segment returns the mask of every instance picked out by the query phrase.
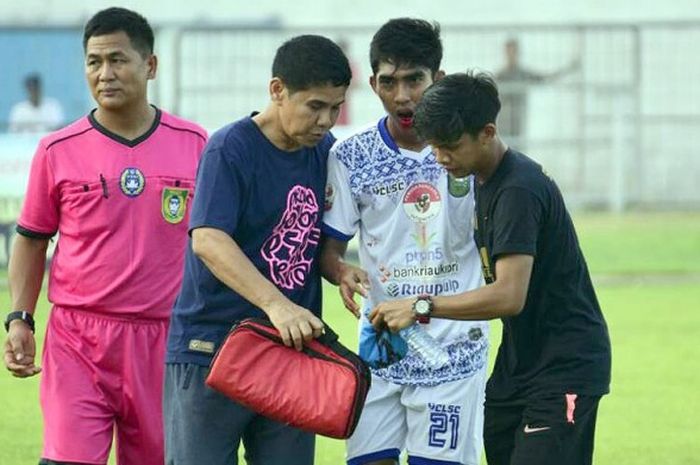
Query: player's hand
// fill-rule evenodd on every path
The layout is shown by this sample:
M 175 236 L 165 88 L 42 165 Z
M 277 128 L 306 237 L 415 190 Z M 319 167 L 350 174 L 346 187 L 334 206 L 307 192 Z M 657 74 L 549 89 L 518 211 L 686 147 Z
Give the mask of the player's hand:
M 40 372 L 41 368 L 35 365 L 36 346 L 34 335 L 26 324 L 20 320 L 16 320 L 11 322 L 4 348 L 4 362 L 7 369 L 16 377 L 24 378 L 33 376 Z
M 366 272 L 360 268 L 349 264 L 343 264 L 339 277 L 339 290 L 344 306 L 355 315 L 356 319 L 360 317 L 360 306 L 356 303 L 355 298 L 356 293 L 366 298 L 367 296 L 367 290 L 370 286 L 368 276 Z
M 404 299 L 402 300 L 388 301 L 379 304 L 371 311 L 368 318 L 374 327 L 378 330 L 388 327 L 389 331 L 396 332 L 415 323 L 415 317 L 413 309 L 413 299 Z
M 301 351 L 303 347 L 303 343 L 320 336 L 323 332 L 323 322 L 308 310 L 289 301 L 274 304 L 266 311 L 273 325 L 279 332 L 285 345 L 289 347 L 293 347 L 297 350 Z

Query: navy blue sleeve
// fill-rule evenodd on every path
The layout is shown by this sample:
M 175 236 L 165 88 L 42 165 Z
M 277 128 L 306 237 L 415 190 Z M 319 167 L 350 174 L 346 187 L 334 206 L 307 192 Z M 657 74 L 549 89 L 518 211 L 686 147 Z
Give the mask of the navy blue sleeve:
M 492 248 L 492 256 L 496 258 L 508 254 L 520 254 L 536 256 L 538 238 L 542 219 L 544 215 L 543 205 L 534 193 L 527 189 L 518 187 L 504 189 L 499 195 L 494 206 L 493 217 L 489 220 L 493 221 L 494 238 Z
M 201 227 L 210 227 L 218 229 L 232 235 L 236 232 L 247 194 L 246 179 L 250 179 L 250 164 L 236 162 L 241 160 L 236 153 L 229 153 L 231 149 L 211 140 L 205 149 L 198 167 L 194 198 L 189 227 L 190 232 L 194 229 Z

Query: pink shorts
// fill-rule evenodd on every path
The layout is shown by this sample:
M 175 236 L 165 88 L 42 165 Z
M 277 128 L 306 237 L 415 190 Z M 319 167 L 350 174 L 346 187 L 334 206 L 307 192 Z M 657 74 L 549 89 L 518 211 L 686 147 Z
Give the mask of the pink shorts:
M 117 460 L 120 465 L 162 465 L 164 460 L 162 413 L 162 394 L 164 363 L 164 352 L 168 328 L 168 320 L 129 320 L 54 307 L 49 318 L 42 360 L 40 396 L 44 420 L 44 445 L 42 457 L 55 461 L 106 464 L 114 435 L 117 439 Z

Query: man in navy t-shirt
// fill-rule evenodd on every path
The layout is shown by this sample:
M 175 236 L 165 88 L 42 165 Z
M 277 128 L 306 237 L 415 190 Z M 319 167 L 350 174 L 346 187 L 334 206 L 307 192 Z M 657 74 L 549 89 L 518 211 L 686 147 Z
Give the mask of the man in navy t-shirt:
M 166 360 L 164 415 L 166 435 L 166 464 L 237 464 L 237 447 L 243 439 L 248 463 L 283 464 L 309 464 L 313 462 L 314 436 L 262 417 L 205 386 L 204 382 L 211 359 L 234 323 L 248 317 L 268 317 L 287 344 L 301 350 L 303 343 L 321 334 L 321 280 L 317 262 L 326 178 L 326 158 L 335 138 L 328 132 L 334 124 L 351 78 L 350 66 L 340 47 L 324 37 L 307 35 L 290 39 L 276 51 L 269 88 L 271 102 L 265 110 L 224 127 L 211 137 L 199 165 L 190 223 L 191 245 L 187 251 L 183 284 L 172 315 Z
M 600 398 L 609 391 L 611 358 L 608 332 L 571 219 L 557 186 L 538 164 L 523 154 L 509 148 L 498 135 L 495 123 L 500 106 L 497 88 L 492 79 L 484 74 L 461 73 L 447 76 L 427 90 L 417 108 L 414 121 L 417 130 L 433 147 L 437 161 L 456 177 L 474 174 L 476 179 L 475 241 L 480 253 L 486 285 L 478 289 L 451 296 L 439 296 L 433 299 L 432 317 L 465 320 L 502 318 L 503 334 L 493 372 L 486 387 L 484 441 L 488 465 L 589 465 L 592 461 L 596 416 Z M 412 300 L 383 302 L 369 315 L 373 323 L 398 330 L 413 323 Z

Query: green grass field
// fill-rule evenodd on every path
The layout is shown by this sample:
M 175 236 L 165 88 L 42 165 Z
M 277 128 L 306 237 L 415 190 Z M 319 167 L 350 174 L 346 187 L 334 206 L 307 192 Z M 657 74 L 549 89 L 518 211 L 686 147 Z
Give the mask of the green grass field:
M 601 401 L 594 463 L 601 465 L 683 465 L 700 464 L 700 431 L 696 419 L 700 406 L 698 387 L 700 383 L 700 304 L 700 214 L 639 214 L 616 216 L 597 214 L 578 215 L 575 219 L 581 243 L 595 281 L 598 295 L 609 325 L 613 347 L 613 374 L 612 393 Z M 17 380 L 4 373 L 0 378 L 3 406 L 0 412 L 0 465 L 36 464 L 41 449 L 41 418 L 38 403 L 38 377 L 28 380 Z M 355 321 L 342 307 L 333 288 L 327 287 L 325 297 L 325 318 L 340 333 L 342 342 L 352 347 L 356 344 Z M 342 441 L 318 438 L 317 465 L 344 464 L 344 450 Z M 38 311 L 37 322 L 40 333 L 44 327 L 48 304 L 44 301 Z M 10 305 L 6 289 L 0 288 L 0 305 L 7 310 Z M 501 324 L 494 322 L 492 331 L 494 348 L 498 342 Z M 0 282 L 4 282 L 5 275 L 0 273 Z

